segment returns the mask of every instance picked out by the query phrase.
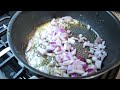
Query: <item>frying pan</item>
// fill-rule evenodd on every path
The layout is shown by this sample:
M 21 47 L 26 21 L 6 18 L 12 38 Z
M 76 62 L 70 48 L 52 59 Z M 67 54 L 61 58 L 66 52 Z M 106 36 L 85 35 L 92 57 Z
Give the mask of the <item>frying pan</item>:
M 17 59 L 23 63 L 25 67 L 32 71 L 33 72 L 38 75 L 41 75 L 45 77 L 56 79 L 72 79 L 69 77 L 60 77 L 49 75 L 45 73 L 39 71 L 29 66 L 25 58 L 25 50 L 28 42 L 34 34 L 35 32 L 34 28 L 38 25 L 40 25 L 54 18 L 66 16 L 71 16 L 76 19 L 80 21 L 90 25 L 106 42 L 107 50 L 108 55 L 103 62 L 102 67 L 103 68 L 96 73 L 86 76 L 81 77 L 77 77 L 77 79 L 87 79 L 94 78 L 101 75 L 110 70 L 114 68 L 119 65 L 120 65 L 120 28 L 120 24 L 118 20 L 111 12 L 107 11 L 27 11 L 23 12 L 21 11 L 17 11 L 14 15 L 10 21 L 7 32 L 7 38 L 9 46 L 7 49 L 7 51 L 11 50 Z M 5 52 L 4 50 L 3 52 Z

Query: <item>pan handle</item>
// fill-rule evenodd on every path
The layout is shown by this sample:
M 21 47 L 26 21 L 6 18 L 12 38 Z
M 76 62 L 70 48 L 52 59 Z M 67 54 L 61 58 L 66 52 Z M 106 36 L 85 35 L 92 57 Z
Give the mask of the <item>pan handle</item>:
M 8 47 L 4 49 L 0 52 L 0 57 L 1 57 L 9 51 L 10 51 L 10 47 Z

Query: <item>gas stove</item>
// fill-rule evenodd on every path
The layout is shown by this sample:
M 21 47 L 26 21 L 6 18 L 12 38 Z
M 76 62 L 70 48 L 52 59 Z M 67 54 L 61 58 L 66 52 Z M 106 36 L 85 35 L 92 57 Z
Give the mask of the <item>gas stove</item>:
M 1 56 L 0 57 L 0 79 L 45 79 L 45 77 L 37 75 L 26 68 L 24 66 L 20 61 L 18 61 L 12 53 L 13 52 L 9 51 L 8 52 Z M 0 12 L 0 52 L 6 48 L 8 47 L 7 37 L 6 33 L 9 21 L 16 11 L 10 11 L 8 12 Z M 115 68 L 101 76 L 100 76 L 95 79 L 115 79 L 119 71 L 120 66 L 119 66 Z
M 11 51 L 9 51 L 2 56 L 0 56 L 0 79 L 33 79 L 37 78 L 38 80 L 38 76 L 34 74 L 24 67 L 21 62 L 17 60 L 14 56 Z M 12 11 L 8 12 L 4 12 L 4 15 L 3 12 L 0 12 L 0 16 L 1 14 L 0 19 L 0 52 L 6 48 L 8 47 L 7 37 L 6 33 L 8 25 L 9 22 L 11 18 L 14 14 L 16 11 Z M 43 78 L 41 77 L 39 76 L 39 78 Z

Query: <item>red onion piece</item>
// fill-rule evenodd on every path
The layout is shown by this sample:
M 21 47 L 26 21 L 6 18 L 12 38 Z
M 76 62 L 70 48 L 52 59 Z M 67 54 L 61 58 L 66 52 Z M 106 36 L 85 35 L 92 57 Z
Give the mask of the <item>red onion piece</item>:
M 88 66 L 87 64 L 84 64 L 82 65 L 84 70 L 86 70 Z
M 69 30 L 67 30 L 67 33 L 70 34 L 72 32 Z
M 71 76 L 72 77 L 76 77 L 79 76 L 75 73 L 72 73 Z
M 77 57 L 77 58 L 82 61 L 85 62 L 86 62 L 86 59 L 80 56 Z
M 88 68 L 87 70 L 88 74 L 91 74 L 95 72 L 95 69 L 91 68 Z
M 63 51 L 62 50 L 61 46 L 57 46 L 59 47 L 59 51 Z
M 68 58 L 70 58 L 70 60 L 74 60 L 73 57 L 72 53 L 70 52 L 66 53 L 68 54 Z
M 61 33 L 65 33 L 65 29 L 64 28 L 60 28 L 60 31 Z
M 58 62 L 61 62 L 61 59 L 59 55 L 56 55 L 55 57 Z
M 54 37 L 57 33 L 56 31 L 54 34 Z
M 67 72 L 72 71 L 72 65 L 68 65 Z
M 86 70 L 89 72 L 91 72 L 95 69 L 90 68 Z
M 56 42 L 50 42 L 50 44 L 56 44 Z
M 99 44 L 102 43 L 102 39 L 99 37 L 97 37 L 94 42 L 95 43 Z

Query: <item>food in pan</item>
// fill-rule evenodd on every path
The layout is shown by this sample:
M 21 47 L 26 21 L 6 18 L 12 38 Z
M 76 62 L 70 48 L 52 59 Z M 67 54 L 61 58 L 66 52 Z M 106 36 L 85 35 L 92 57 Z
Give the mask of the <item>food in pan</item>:
M 46 23 L 42 25 L 37 28 L 35 33 L 31 40 L 28 43 L 28 45 L 26 49 L 25 54 L 28 64 L 34 68 L 42 72 L 52 75 L 62 77 L 71 77 L 86 76 L 93 73 L 97 72 L 101 67 L 103 61 L 107 55 L 106 49 L 105 42 L 102 38 L 98 37 L 94 40 L 94 42 L 89 41 L 87 38 L 80 33 L 76 36 L 72 35 L 71 30 L 70 28 L 74 26 L 76 26 L 76 27 L 80 25 L 80 23 L 78 20 L 74 19 L 70 16 L 66 16 L 59 18 L 55 19 L 55 18 L 49 22 Z M 87 58 L 82 57 L 82 55 L 78 54 L 78 49 L 74 46 L 78 44 L 78 43 L 81 44 L 83 49 L 85 48 L 87 49 L 89 54 L 88 54 Z M 86 28 L 87 28 L 89 31 L 90 27 L 88 24 Z

